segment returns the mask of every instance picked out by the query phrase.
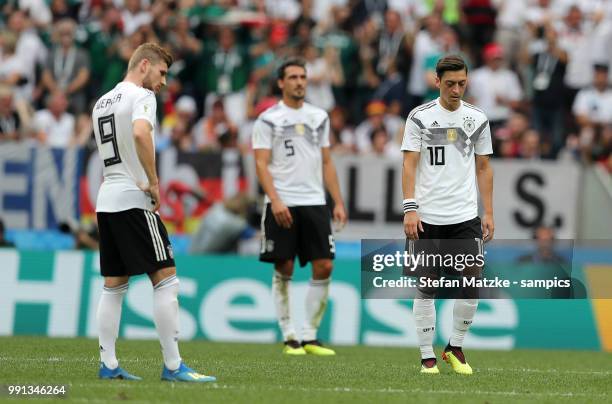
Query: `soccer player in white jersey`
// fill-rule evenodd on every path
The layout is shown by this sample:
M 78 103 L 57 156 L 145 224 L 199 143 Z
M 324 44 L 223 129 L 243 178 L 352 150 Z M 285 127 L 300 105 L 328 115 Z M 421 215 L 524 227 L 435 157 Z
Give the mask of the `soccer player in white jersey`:
M 216 381 L 214 377 L 199 374 L 182 363 L 178 347 L 178 294 L 179 286 L 172 250 L 165 227 L 156 211 L 160 205 L 159 183 L 156 171 L 153 131 L 156 120 L 156 94 L 166 83 L 166 76 L 173 59 L 166 50 L 153 43 L 146 43 L 137 48 L 130 59 L 126 78 L 98 100 L 94 107 L 92 117 L 97 147 L 104 165 L 103 172 L 104 180 L 99 190 L 96 207 L 100 238 L 100 261 L 101 273 L 104 277 L 104 288 L 99 303 L 97 315 L 101 362 L 98 376 L 102 379 L 141 380 L 120 367 L 115 352 L 115 343 L 118 335 L 123 296 L 127 293 L 129 277 L 146 273 L 153 284 L 153 318 L 160 340 L 163 357 L 162 380 L 193 382 Z
M 329 130 L 329 116 L 324 110 L 304 102 L 307 83 L 305 64 L 302 59 L 290 59 L 283 63 L 278 70 L 278 85 L 282 91 L 282 101 L 262 113 L 254 125 L 252 142 L 255 152 L 257 176 L 266 195 L 262 223 L 261 261 L 274 263 L 272 290 L 279 324 L 284 340 L 284 353 L 291 355 L 335 355 L 333 350 L 323 346 L 317 338 L 317 331 L 326 308 L 335 247 L 331 227 L 330 213 L 326 205 L 324 184 L 334 201 L 333 217 L 340 227 L 346 223 L 346 214 L 338 183 L 335 167 L 330 155 Z M 312 277 L 306 294 L 305 315 L 300 344 L 290 316 L 290 285 L 296 254 L 301 266 L 312 263 Z
M 483 243 L 493 238 L 494 229 L 492 195 L 493 183 L 493 172 L 488 160 L 492 150 L 491 137 L 488 120 L 482 111 L 462 100 L 468 81 L 466 64 L 459 56 L 448 56 L 438 60 L 436 68 L 436 83 L 440 90 L 440 98 L 411 110 L 407 119 L 402 147 L 404 153 L 402 182 L 403 190 L 404 227 L 409 252 L 470 255 L 474 256 L 473 267 L 464 269 L 461 273 L 463 277 L 481 277 L 482 265 L 476 265 L 478 255 L 483 256 Z M 455 301 L 453 312 L 453 332 L 442 356 L 458 374 L 471 374 L 472 370 L 465 358 L 462 349 L 464 338 L 471 324 L 478 306 L 478 289 L 468 287 L 458 291 L 462 294 Z M 426 284 L 418 287 L 413 309 L 421 355 L 421 373 L 439 374 L 433 346 L 436 319 L 434 301 L 436 289 Z M 432 266 L 420 268 L 428 278 L 439 278 L 442 268 L 436 267 Z M 478 217 L 478 190 L 480 194 L 484 213 L 482 219 Z

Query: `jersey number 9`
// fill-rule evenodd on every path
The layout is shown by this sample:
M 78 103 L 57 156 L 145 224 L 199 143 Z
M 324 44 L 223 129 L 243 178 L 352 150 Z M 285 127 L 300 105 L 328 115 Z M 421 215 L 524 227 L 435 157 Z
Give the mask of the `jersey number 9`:
M 118 146 L 116 137 L 115 120 L 114 114 L 113 114 L 98 118 L 98 126 L 101 140 L 101 144 L 111 142 L 113 147 L 113 154 L 111 157 L 103 159 L 105 167 L 121 163 L 121 158 L 119 154 Z

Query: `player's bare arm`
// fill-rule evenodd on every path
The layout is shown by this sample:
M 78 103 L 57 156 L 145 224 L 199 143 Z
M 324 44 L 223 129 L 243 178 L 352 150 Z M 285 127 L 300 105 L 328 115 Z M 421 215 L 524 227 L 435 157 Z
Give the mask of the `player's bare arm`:
M 159 180 L 156 172 L 155 161 L 155 152 L 152 134 L 152 128 L 149 122 L 143 119 L 136 119 L 133 124 L 133 132 L 136 149 L 139 160 L 146 173 L 148 180 L 148 184 L 143 184 L 140 186 L 142 190 L 149 193 L 153 204 L 152 211 L 157 211 L 160 206 Z
M 420 156 L 420 152 L 410 151 L 404 151 L 403 156 L 403 164 L 402 187 L 404 199 L 411 199 L 415 197 L 415 185 L 416 171 Z M 412 240 L 418 239 L 418 231 L 423 231 L 422 223 L 418 214 L 416 211 L 410 211 L 405 213 L 404 218 L 404 230 L 407 237 Z
M 290 228 L 293 222 L 291 214 L 287 206 L 283 203 L 275 189 L 273 183 L 273 178 L 269 171 L 268 167 L 271 157 L 271 149 L 255 149 L 256 173 L 260 183 L 264 191 L 270 200 L 272 212 L 276 221 L 281 227 Z
M 327 147 L 322 148 L 323 177 L 326 188 L 329 191 L 334 202 L 333 217 L 335 223 L 338 228 L 342 228 L 346 224 L 347 220 L 346 212 L 343 200 L 341 194 L 337 174 L 330 151 L 331 150 Z
M 476 155 L 476 173 L 481 200 L 483 205 L 484 213 L 481 220 L 483 231 L 483 238 L 485 242 L 489 241 L 493 239 L 494 233 L 493 199 L 493 170 L 490 164 L 490 160 L 488 155 Z

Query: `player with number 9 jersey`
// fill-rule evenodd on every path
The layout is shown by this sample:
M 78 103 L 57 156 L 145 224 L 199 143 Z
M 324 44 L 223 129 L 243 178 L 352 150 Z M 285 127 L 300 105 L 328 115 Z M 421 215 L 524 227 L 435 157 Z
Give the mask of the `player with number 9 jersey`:
M 161 379 L 168 381 L 197 382 L 213 382 L 217 378 L 197 373 L 183 362 L 178 348 L 179 318 L 178 296 L 179 284 L 171 244 L 165 227 L 157 211 L 160 205 L 159 180 L 155 164 L 155 145 L 153 131 L 156 119 L 156 95 L 166 84 L 166 78 L 173 59 L 168 51 L 155 43 L 146 43 L 139 46 L 132 54 L 125 79 L 96 101 L 92 113 L 92 120 L 99 154 L 104 166 L 103 171 L 104 180 L 98 193 L 96 213 L 100 237 L 100 270 L 105 282 L 98 305 L 97 316 L 99 339 L 100 364 L 98 375 L 100 379 L 142 380 L 121 368 L 114 349 L 119 332 L 123 297 L 127 294 L 130 277 L 145 274 L 149 277 L 153 288 L 153 317 L 162 350 L 163 363 Z
M 124 81 L 119 83 L 110 91 L 102 96 L 95 104 L 92 115 L 95 138 L 103 165 L 103 172 L 104 180 L 99 191 L 96 207 L 96 212 L 116 212 L 134 208 L 145 209 L 151 209 L 150 198 L 140 189 L 148 182 L 146 174 L 138 158 L 132 128 L 133 122 L 139 119 L 143 119 L 149 122 L 151 127 L 155 127 L 156 115 L 156 100 L 153 92 L 128 81 Z

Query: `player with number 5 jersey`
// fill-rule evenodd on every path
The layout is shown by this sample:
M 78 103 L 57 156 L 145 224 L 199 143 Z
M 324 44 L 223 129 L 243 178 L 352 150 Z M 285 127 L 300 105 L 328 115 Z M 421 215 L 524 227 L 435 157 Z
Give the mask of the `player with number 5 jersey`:
M 257 176 L 265 194 L 265 200 L 261 226 L 262 234 L 260 260 L 273 263 L 275 271 L 272 282 L 272 291 L 279 323 L 285 344 L 283 352 L 290 355 L 335 355 L 334 351 L 322 345 L 317 338 L 317 331 L 326 307 L 335 248 L 330 222 L 330 214 L 326 205 L 325 186 L 329 191 L 334 202 L 333 217 L 340 227 L 347 221 L 344 206 L 340 192 L 335 167 L 330 155 L 329 128 L 329 117 L 325 111 L 304 101 L 307 82 L 307 74 L 304 60 L 295 58 L 285 61 L 278 69 L 278 85 L 283 95 L 282 101 L 262 113 L 254 124 L 252 142 L 255 153 Z M 289 289 L 296 255 L 301 266 L 312 263 L 312 277 L 306 296 L 305 307 L 306 311 L 300 344 L 291 320 L 290 297 Z
M 179 285 L 172 250 L 166 229 L 157 212 L 160 205 L 159 182 L 155 165 L 155 148 L 153 129 L 156 123 L 156 94 L 166 83 L 166 76 L 173 59 L 165 49 L 153 43 L 145 43 L 136 49 L 130 59 L 126 78 L 98 100 L 93 107 L 92 119 L 98 151 L 104 165 L 103 172 L 104 180 L 99 190 L 96 207 L 100 239 L 100 265 L 104 285 L 97 312 L 100 358 L 99 379 L 141 380 L 120 367 L 115 352 L 115 345 L 119 330 L 123 297 L 127 293 L 129 277 L 147 273 L 153 287 L 153 317 L 162 349 L 163 362 L 161 380 L 191 382 L 215 382 L 215 377 L 198 374 L 182 362 L 178 347 L 178 295 Z

